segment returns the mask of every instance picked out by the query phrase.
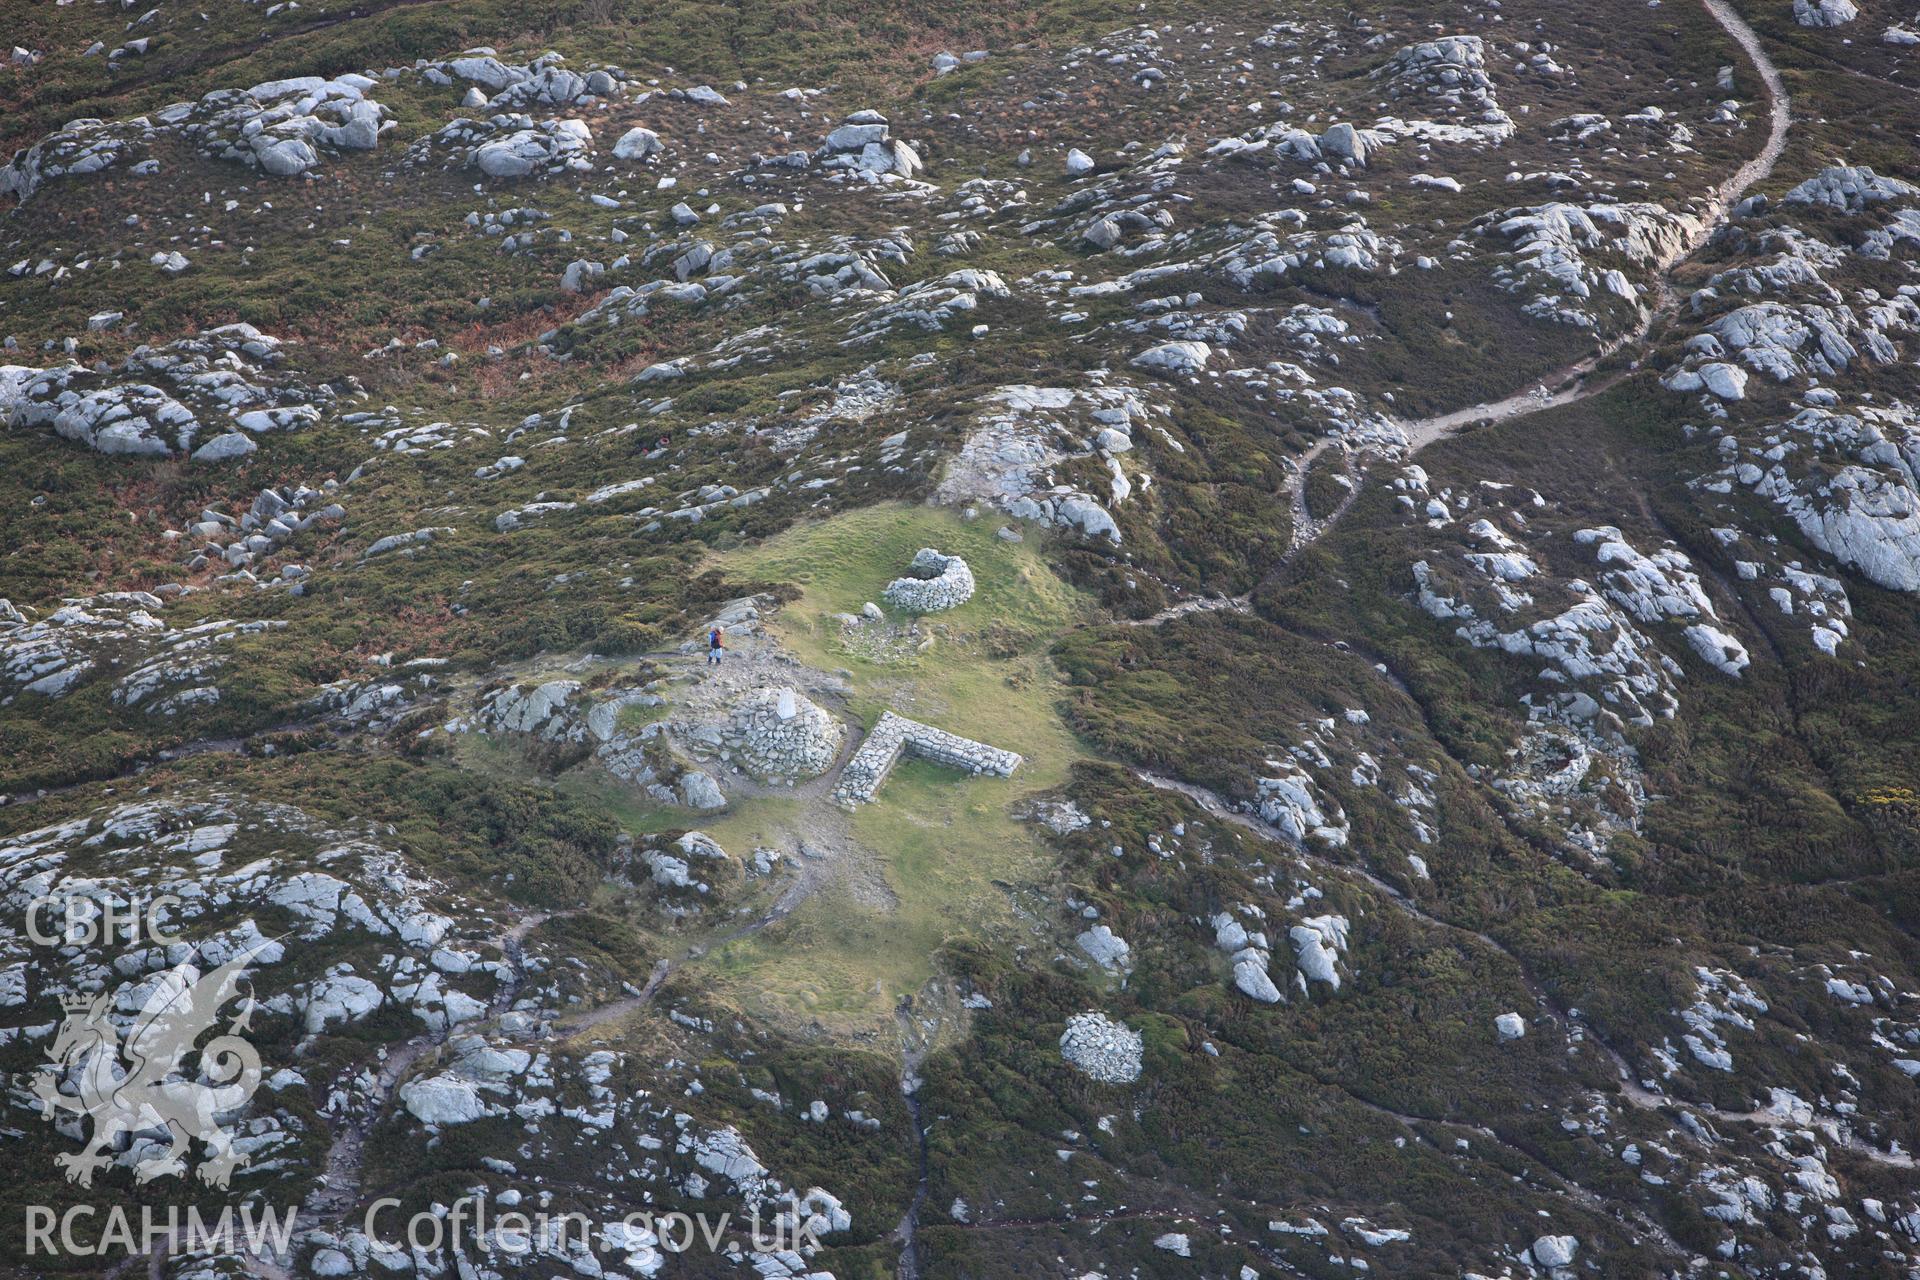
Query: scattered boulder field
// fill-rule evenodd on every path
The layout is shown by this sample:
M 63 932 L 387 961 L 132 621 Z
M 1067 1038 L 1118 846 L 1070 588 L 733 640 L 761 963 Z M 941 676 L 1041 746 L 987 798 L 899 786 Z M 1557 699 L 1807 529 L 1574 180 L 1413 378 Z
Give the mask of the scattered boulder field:
M 1448 5 L 884 5 L 870 13 L 482 5 L 132 7 L 13 4 L 0 83 L 0 1104 L 18 1205 L 293 1210 L 287 1235 L 257 1247 L 165 1233 L 107 1258 L 42 1258 L 27 1223 L 0 1220 L 0 1273 L 231 1277 L 976 1277 L 1823 1277 L 1920 1275 L 1920 795 L 1920 159 L 1920 17 L 1851 0 L 1460 0 Z

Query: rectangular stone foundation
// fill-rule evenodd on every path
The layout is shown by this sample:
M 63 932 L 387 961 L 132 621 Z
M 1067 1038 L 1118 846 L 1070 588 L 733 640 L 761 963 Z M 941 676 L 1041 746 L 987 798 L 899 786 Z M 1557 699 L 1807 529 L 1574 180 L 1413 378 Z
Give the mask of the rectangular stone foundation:
M 906 753 L 975 775 L 1011 776 L 1022 761 L 1022 756 L 911 720 L 885 711 L 843 770 L 833 795 L 846 808 L 872 801 L 897 761 Z

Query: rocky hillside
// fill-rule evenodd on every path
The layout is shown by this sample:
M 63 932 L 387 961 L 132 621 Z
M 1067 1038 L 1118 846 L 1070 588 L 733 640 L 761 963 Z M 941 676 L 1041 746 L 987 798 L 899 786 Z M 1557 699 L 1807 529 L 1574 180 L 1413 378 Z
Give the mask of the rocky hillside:
M 1913 1276 L 1920 1254 L 1920 15 L 1884 0 L 879 3 L 212 0 L 205 6 L 0 2 L 0 640 L 0 1132 L 8 1138 L 0 1274 L 28 1276 L 972 1278 Z M 184 1211 L 292 1214 L 289 1231 L 258 1248 L 179 1227 Z M 109 1207 L 176 1225 L 130 1242 L 107 1229 Z

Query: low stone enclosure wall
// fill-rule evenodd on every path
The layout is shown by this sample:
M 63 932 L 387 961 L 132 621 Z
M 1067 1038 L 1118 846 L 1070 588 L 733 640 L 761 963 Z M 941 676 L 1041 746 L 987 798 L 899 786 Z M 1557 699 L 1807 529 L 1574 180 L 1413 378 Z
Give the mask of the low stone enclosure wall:
M 871 801 L 901 756 L 910 754 L 975 775 L 1011 776 L 1022 761 L 1021 755 L 959 736 L 885 711 L 843 770 L 833 795 L 846 808 Z
M 963 604 L 973 596 L 976 586 L 970 567 L 959 556 L 947 556 L 932 548 L 921 548 L 910 565 L 910 576 L 893 580 L 883 591 L 884 598 L 897 608 L 913 612 L 927 613 L 948 610 Z

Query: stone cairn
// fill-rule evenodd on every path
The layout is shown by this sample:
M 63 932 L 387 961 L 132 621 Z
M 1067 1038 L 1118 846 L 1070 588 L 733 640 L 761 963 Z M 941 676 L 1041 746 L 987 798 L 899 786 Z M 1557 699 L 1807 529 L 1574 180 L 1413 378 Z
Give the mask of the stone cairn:
M 740 757 L 743 764 L 762 776 L 782 779 L 817 777 L 831 767 L 845 738 L 845 728 L 834 716 L 790 687 L 769 687 L 755 690 L 736 705 L 723 732 L 723 742 Z
M 878 112 L 868 109 L 854 112 L 846 121 L 826 135 L 821 146 L 813 155 L 822 167 L 857 170 L 878 176 L 895 175 L 900 178 L 912 178 L 925 167 L 918 153 L 904 141 L 891 137 L 889 120 Z

